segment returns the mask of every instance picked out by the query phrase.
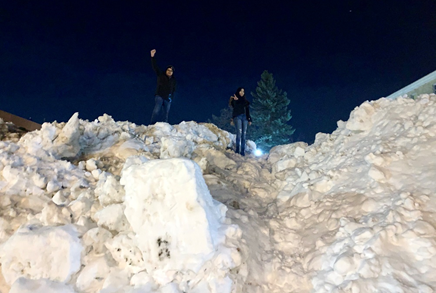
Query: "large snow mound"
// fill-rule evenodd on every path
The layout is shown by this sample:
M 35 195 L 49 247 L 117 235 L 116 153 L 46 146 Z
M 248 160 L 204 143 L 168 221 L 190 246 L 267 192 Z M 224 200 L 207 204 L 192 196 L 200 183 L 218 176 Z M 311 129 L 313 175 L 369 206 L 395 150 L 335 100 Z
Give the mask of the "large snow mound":
M 351 112 L 348 122 L 339 121 L 337 130 L 330 134 L 318 133 L 314 144 L 297 143 L 275 147 L 264 157 L 242 157 L 231 150 L 234 136 L 210 124 L 183 122 L 178 125 L 160 123 L 150 126 L 140 126 L 127 122 L 116 122 L 106 114 L 91 122 L 81 120 L 76 112 L 67 123 L 45 123 L 41 130 L 28 133 L 22 137 L 10 136 L 1 120 L 0 163 L 0 292 L 207 292 L 434 292 L 436 288 L 436 197 L 436 158 L 436 96 L 432 94 L 412 99 L 401 97 L 395 100 L 381 99 L 364 103 Z

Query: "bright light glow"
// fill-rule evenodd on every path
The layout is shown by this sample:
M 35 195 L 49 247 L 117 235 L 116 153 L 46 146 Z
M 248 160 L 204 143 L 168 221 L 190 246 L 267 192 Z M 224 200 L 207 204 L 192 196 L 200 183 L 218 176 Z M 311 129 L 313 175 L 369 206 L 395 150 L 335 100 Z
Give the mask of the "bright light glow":
M 256 149 L 254 152 L 255 156 L 260 156 L 264 153 L 259 149 Z

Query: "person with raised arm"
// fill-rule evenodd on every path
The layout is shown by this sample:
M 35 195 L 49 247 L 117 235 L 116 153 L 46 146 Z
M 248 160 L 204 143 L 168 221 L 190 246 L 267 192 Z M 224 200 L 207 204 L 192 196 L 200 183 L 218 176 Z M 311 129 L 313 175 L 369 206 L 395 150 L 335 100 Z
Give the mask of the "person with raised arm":
M 158 120 L 161 111 L 163 108 L 164 121 L 168 122 L 169 111 L 171 106 L 172 99 L 174 98 L 174 94 L 176 89 L 176 80 L 174 76 L 174 66 L 167 66 L 164 72 L 161 71 L 158 66 L 155 58 L 156 50 L 154 49 L 150 51 L 151 57 L 151 61 L 152 67 L 155 72 L 157 76 L 157 85 L 155 95 L 155 105 L 152 113 L 151 120 L 151 124 L 155 124 Z

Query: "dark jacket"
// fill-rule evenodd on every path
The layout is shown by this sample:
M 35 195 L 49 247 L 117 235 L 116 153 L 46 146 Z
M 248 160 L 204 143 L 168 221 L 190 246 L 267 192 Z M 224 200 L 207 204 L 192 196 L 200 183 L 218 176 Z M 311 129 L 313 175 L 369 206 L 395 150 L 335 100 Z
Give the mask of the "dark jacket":
M 241 97 L 238 91 L 235 95 L 237 96 L 238 100 L 231 99 L 229 104 L 231 105 L 233 109 L 232 118 L 234 118 L 242 114 L 245 114 L 248 121 L 251 122 L 251 118 L 249 110 L 249 103 L 247 99 L 246 101 L 245 95 Z
M 157 76 L 157 86 L 155 95 L 157 95 L 167 100 L 174 97 L 174 93 L 176 89 L 176 80 L 174 77 L 174 72 L 172 77 L 171 78 L 166 75 L 166 72 L 162 72 L 157 65 L 156 60 L 153 56 L 151 59 L 152 67 L 155 72 Z

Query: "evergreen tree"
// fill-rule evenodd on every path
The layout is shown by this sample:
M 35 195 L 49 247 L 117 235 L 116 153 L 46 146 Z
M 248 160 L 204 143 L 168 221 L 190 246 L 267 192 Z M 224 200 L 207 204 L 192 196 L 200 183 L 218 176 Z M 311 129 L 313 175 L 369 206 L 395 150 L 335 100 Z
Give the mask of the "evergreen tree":
M 256 142 L 257 147 L 264 151 L 269 151 L 270 148 L 277 145 L 290 143 L 290 139 L 295 130 L 292 126 L 287 124 L 292 117 L 291 112 L 288 108 L 290 101 L 287 97 L 287 93 L 278 89 L 272 74 L 265 70 L 261 75 L 261 79 L 257 84 L 256 92 L 250 94 L 253 96 L 253 102 L 251 108 L 253 124 L 250 133 L 250 139 Z
M 220 114 L 220 116 L 218 116 L 212 115 L 212 120 L 208 120 L 209 123 L 213 123 L 219 128 L 227 131 L 233 133 L 235 132 L 235 128 L 230 123 L 230 122 L 232 118 L 232 109 L 229 105 L 225 108 L 221 109 Z

